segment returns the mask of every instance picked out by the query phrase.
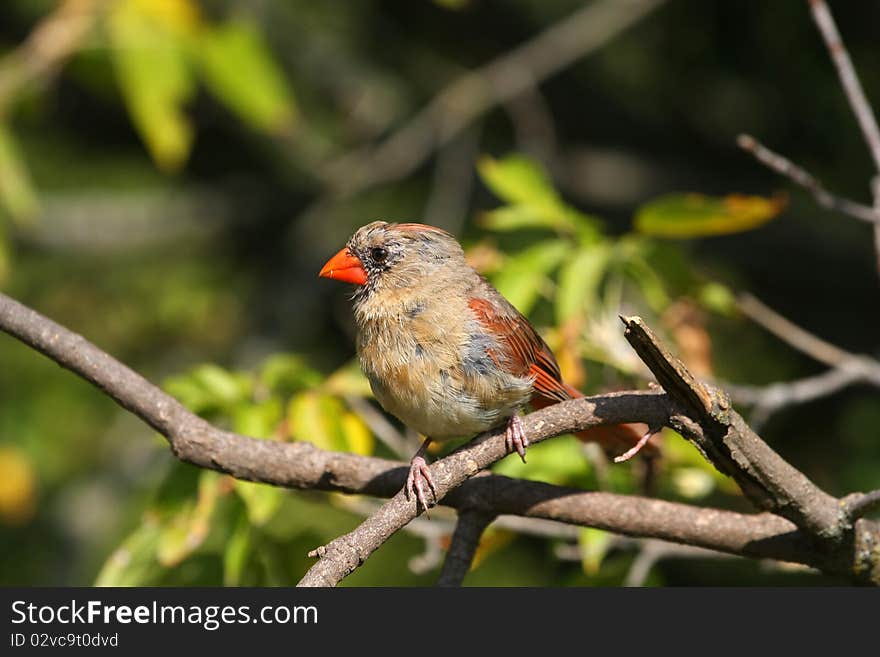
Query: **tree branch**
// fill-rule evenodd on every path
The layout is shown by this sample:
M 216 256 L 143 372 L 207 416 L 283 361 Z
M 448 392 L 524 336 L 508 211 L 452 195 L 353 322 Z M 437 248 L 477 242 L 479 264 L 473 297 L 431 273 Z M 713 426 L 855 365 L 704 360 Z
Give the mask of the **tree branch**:
M 880 544 L 880 526 L 872 521 L 841 518 L 843 526 L 854 525 L 848 541 L 816 543 L 815 536 L 783 518 L 767 513 L 752 515 L 697 507 L 640 497 L 591 492 L 508 478 L 477 471 L 507 454 L 502 433 L 496 432 L 481 436 L 431 466 L 444 505 L 492 514 L 508 514 L 600 528 L 626 535 L 657 538 L 747 556 L 797 562 L 862 581 L 880 584 L 880 556 L 869 546 Z M 165 436 L 178 459 L 233 475 L 238 478 L 292 488 L 336 491 L 391 498 L 378 513 L 397 528 L 415 516 L 415 505 L 400 494 L 408 468 L 400 462 L 322 450 L 306 442 L 290 443 L 249 438 L 218 429 L 193 414 L 161 390 L 78 335 L 0 293 L 0 328 L 92 383 Z M 662 424 L 681 411 L 681 403 L 660 391 L 618 393 L 581 399 L 549 407 L 523 418 L 526 432 L 535 443 L 557 434 L 607 423 L 637 420 Z M 325 578 L 317 581 L 313 567 L 305 582 L 333 584 L 355 567 L 339 538 L 324 549 L 324 557 L 316 565 Z M 348 548 L 364 558 L 385 539 L 362 545 L 357 530 L 348 535 L 358 540 Z M 384 527 L 372 517 L 365 522 L 367 528 Z
M 750 135 L 742 134 L 736 139 L 739 147 L 751 154 L 760 162 L 776 172 L 788 178 L 811 193 L 815 201 L 824 208 L 846 214 L 854 218 L 874 224 L 880 222 L 880 215 L 874 208 L 837 196 L 826 190 L 822 184 L 812 175 L 801 167 L 795 164 L 783 156 L 771 150 Z
M 461 585 L 470 568 L 482 534 L 495 517 L 493 514 L 478 510 L 464 509 L 459 512 L 459 516 L 443 568 L 436 585 L 443 587 L 453 587 Z
M 493 106 L 510 101 L 548 77 L 589 53 L 599 48 L 662 4 L 663 0 L 596 0 L 550 27 L 522 45 L 490 62 L 481 68 L 456 79 L 436 95 L 427 106 L 383 142 L 350 152 L 331 162 L 323 171 L 323 179 L 336 193 L 346 196 L 384 182 L 401 178 L 415 169 L 439 146 L 447 142 Z
M 866 144 L 874 162 L 876 172 L 871 186 L 874 197 L 874 213 L 880 214 L 880 132 L 874 112 L 865 94 L 848 52 L 843 42 L 829 8 L 824 0 L 808 0 L 814 20 L 824 40 L 851 108 L 861 129 Z M 878 273 L 880 273 L 880 221 L 874 224 L 874 238 Z

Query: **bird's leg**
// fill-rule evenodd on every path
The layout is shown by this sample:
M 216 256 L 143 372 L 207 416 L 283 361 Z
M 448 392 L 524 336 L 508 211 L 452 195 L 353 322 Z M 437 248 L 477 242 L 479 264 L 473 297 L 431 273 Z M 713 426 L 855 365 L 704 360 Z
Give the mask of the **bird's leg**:
M 417 503 L 421 505 L 426 512 L 429 507 L 426 496 L 425 483 L 429 486 L 436 502 L 436 488 L 430 470 L 424 457 L 428 447 L 431 442 L 431 438 L 425 438 L 421 446 L 411 460 L 410 467 L 406 483 L 405 490 L 409 500 L 415 496 Z
M 525 455 L 526 449 L 529 445 L 529 441 L 524 432 L 521 419 L 518 414 L 514 414 L 509 418 L 505 435 L 505 443 L 509 452 L 517 451 L 524 464 L 526 461 Z

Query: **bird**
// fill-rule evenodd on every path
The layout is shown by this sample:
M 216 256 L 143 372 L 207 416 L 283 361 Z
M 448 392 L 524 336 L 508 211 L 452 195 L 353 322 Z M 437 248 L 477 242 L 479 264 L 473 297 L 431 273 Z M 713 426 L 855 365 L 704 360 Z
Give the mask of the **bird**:
M 411 460 L 404 493 L 427 511 L 429 488 L 436 503 L 436 487 L 425 458 L 430 442 L 470 437 L 503 425 L 508 452 L 516 452 L 524 462 L 528 444 L 520 414 L 527 405 L 537 409 L 585 395 L 564 381 L 552 351 L 526 317 L 465 260 L 463 249 L 451 233 L 427 224 L 374 221 L 359 228 L 343 248 L 326 262 L 318 276 L 356 285 L 352 297 L 355 323 L 357 327 L 356 349 L 360 364 L 378 403 L 388 412 L 425 438 Z M 654 431 L 644 425 L 628 424 L 596 427 L 576 434 L 581 440 L 598 442 L 609 452 L 625 450 L 615 460 L 627 460 L 643 449 L 647 455 L 657 449 L 649 440 Z

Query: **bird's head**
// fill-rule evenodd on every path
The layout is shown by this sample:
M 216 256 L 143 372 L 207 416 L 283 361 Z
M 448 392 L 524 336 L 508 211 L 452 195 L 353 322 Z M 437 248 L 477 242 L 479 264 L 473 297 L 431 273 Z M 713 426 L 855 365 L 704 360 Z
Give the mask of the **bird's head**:
M 356 291 L 356 297 L 368 294 L 379 289 L 409 288 L 436 279 L 446 267 L 464 262 L 463 252 L 457 241 L 447 232 L 435 227 L 417 223 L 391 223 L 376 221 L 361 227 L 349 240 L 345 247 L 330 259 L 320 271 L 319 276 L 356 284 L 361 287 Z

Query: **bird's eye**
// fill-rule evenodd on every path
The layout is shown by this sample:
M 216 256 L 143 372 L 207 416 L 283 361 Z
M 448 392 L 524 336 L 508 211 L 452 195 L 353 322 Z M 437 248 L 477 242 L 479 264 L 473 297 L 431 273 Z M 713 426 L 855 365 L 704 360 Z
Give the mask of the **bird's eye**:
M 387 259 L 388 255 L 388 251 L 383 247 L 373 247 L 370 251 L 370 255 L 372 260 L 377 263 L 383 263 Z

